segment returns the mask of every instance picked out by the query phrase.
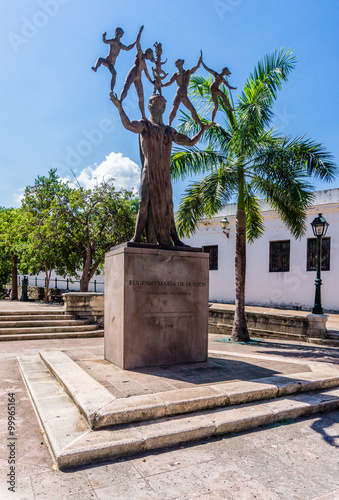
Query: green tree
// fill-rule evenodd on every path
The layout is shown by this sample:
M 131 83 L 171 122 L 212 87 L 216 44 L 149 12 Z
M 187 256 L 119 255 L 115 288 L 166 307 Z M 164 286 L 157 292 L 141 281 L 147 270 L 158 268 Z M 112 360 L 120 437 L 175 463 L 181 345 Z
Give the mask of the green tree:
M 1 268 L 3 273 L 3 280 L 7 279 L 9 273 L 11 276 L 12 287 L 10 299 L 12 300 L 18 300 L 18 266 L 24 252 L 26 243 L 22 232 L 23 224 L 22 225 L 23 214 L 21 209 L 13 208 L 0 208 L 0 230 L 1 238 L 0 247 L 1 261 L 2 259 Z
M 68 274 L 74 275 L 80 263 L 78 254 L 70 250 L 68 242 L 63 232 L 57 231 L 57 225 L 54 215 L 54 208 L 57 201 L 62 195 L 65 189 L 58 176 L 55 169 L 50 169 L 48 177 L 38 176 L 34 185 L 26 188 L 22 203 L 23 213 L 25 218 L 24 229 L 26 248 L 21 260 L 20 268 L 22 272 L 32 274 L 37 274 L 41 272 L 45 272 L 46 279 L 45 294 L 45 302 L 48 302 L 51 274 L 53 270 L 58 274 L 65 277 Z
M 130 240 L 133 235 L 135 223 L 135 200 L 132 193 L 122 190 L 116 192 L 112 180 L 97 185 L 92 189 L 86 189 L 80 186 L 74 189 L 68 184 L 62 185 L 62 191 L 56 198 L 53 210 L 53 217 L 58 235 L 67 241 L 68 250 L 79 256 L 81 263 L 77 269 L 81 270 L 81 280 L 80 291 L 87 293 L 90 279 L 103 267 L 105 254 L 111 247 Z
M 289 50 L 282 49 L 262 58 L 247 80 L 232 112 L 219 97 L 219 107 L 222 117 L 222 125 L 216 124 L 204 133 L 206 148 L 190 150 L 186 149 L 175 150 L 172 159 L 172 179 L 182 178 L 190 174 L 207 174 L 201 181 L 192 183 L 185 192 L 177 213 L 178 231 L 181 236 L 188 236 L 194 232 L 198 221 L 205 217 L 214 217 L 225 203 L 235 199 L 237 205 L 236 224 L 235 279 L 235 314 L 232 336 L 233 341 L 249 341 L 245 312 L 246 238 L 251 243 L 262 234 L 264 229 L 260 208 L 260 199 L 269 202 L 296 239 L 305 232 L 306 208 L 312 203 L 312 186 L 309 181 L 310 176 L 327 181 L 333 180 L 336 169 L 332 155 L 328 153 L 323 145 L 302 137 L 293 138 L 277 135 L 271 125 L 273 115 L 273 106 L 282 84 L 287 81 L 289 72 L 295 68 L 296 60 Z M 210 114 L 214 106 L 209 89 L 212 80 L 197 76 L 190 80 L 190 91 L 201 115 Z M 187 115 L 183 114 L 180 130 L 190 135 L 196 134 L 197 124 Z M 223 85 L 222 90 L 233 103 L 228 89 Z
M 0 206 L 0 296 L 3 291 L 3 287 L 9 283 L 11 278 L 12 264 L 12 260 L 7 250 L 6 243 L 5 233 L 6 229 L 5 226 L 5 222 L 7 217 L 6 213 L 6 209 Z

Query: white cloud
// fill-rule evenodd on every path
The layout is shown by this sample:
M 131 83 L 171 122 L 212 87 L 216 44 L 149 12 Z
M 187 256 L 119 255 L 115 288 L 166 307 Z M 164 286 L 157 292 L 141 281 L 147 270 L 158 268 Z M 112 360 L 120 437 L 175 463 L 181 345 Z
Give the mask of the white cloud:
M 13 194 L 13 196 L 16 206 L 19 207 L 21 206 L 21 203 L 24 196 L 25 188 L 26 187 L 21 187 L 23 188 L 19 188 L 16 193 Z
M 140 169 L 138 165 L 129 158 L 124 156 L 120 153 L 111 152 L 102 163 L 87 167 L 78 174 L 76 174 L 78 182 L 87 189 L 93 188 L 96 184 L 113 177 L 114 179 L 113 183 L 117 190 L 123 188 L 129 190 L 133 189 L 138 189 L 140 181 Z M 68 178 L 62 180 L 69 180 L 73 183 L 74 179 Z

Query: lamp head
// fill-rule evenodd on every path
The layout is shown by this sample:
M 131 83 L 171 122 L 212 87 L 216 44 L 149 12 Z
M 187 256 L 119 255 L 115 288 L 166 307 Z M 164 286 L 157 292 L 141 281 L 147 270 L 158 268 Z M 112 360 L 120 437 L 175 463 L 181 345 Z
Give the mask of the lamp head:
M 225 215 L 224 219 L 223 219 L 220 221 L 221 227 L 223 230 L 226 230 L 229 225 L 229 222 L 226 216 Z
M 311 223 L 312 228 L 314 236 L 319 236 L 323 237 L 326 234 L 329 224 L 326 220 L 322 215 L 322 213 L 319 213 L 318 215 Z

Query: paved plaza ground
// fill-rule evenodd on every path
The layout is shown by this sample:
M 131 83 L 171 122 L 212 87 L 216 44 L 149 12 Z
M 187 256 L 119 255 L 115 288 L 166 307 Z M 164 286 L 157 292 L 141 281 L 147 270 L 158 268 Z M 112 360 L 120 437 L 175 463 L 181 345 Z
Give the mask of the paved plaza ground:
M 17 364 L 16 357 L 37 352 L 43 349 L 61 349 L 117 397 L 126 398 L 135 395 L 191 387 L 220 381 L 247 380 L 307 371 L 308 363 L 315 361 L 333 364 L 339 371 L 339 349 L 301 343 L 262 340 L 246 345 L 218 341 L 223 337 L 212 335 L 209 344 L 209 362 L 199 366 L 181 365 L 179 369 L 172 367 L 131 371 L 113 370 L 103 358 L 103 338 L 43 340 L 0 342 L 0 433 L 2 445 L 0 455 L 0 499 L 44 499 L 48 500 L 131 499 L 203 499 L 208 500 L 231 499 L 273 499 L 311 499 L 334 500 L 339 498 L 339 411 L 317 414 L 311 417 L 278 423 L 251 431 L 150 452 L 66 471 L 53 470 L 52 459 L 40 431 L 39 425 Z M 8 454 L 7 406 L 8 393 L 14 393 L 16 400 L 16 494 L 7 490 Z M 35 308 L 54 308 L 59 306 L 16 305 L 0 301 L 0 311 L 16 307 Z M 335 326 L 336 318 L 332 318 L 332 330 Z

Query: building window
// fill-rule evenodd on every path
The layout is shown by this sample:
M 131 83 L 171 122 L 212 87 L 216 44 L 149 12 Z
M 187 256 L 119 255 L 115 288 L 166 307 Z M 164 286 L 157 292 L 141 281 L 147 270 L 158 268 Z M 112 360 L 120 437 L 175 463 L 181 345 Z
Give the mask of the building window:
M 216 245 L 212 245 L 214 246 L 205 246 L 204 245 L 203 250 L 205 253 L 209 253 L 209 270 L 218 270 L 218 246 Z
M 269 272 L 288 272 L 290 267 L 290 240 L 282 240 L 280 241 L 274 241 L 270 242 L 270 251 Z
M 307 271 L 316 271 L 317 249 L 317 238 L 308 238 L 307 243 Z M 321 271 L 330 271 L 330 237 L 322 238 L 322 262 Z

